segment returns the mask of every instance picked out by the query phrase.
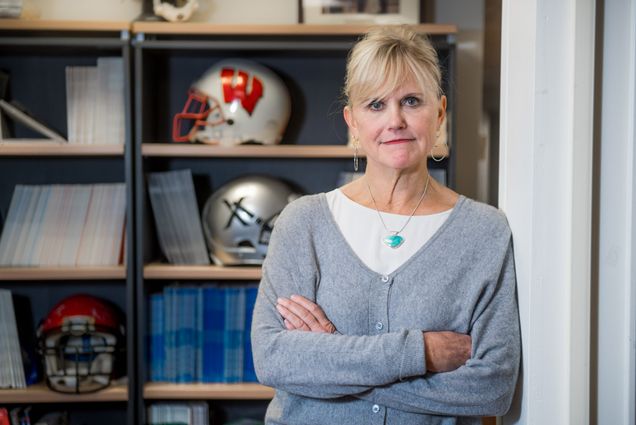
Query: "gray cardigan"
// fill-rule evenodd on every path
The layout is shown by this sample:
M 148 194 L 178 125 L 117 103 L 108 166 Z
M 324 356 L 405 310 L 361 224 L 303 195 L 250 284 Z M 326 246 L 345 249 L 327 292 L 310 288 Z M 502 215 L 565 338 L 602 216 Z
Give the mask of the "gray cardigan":
M 390 275 L 380 275 L 366 267 L 347 244 L 331 214 L 324 194 L 304 196 L 288 205 L 278 219 L 271 237 L 255 308 L 251 335 L 255 368 L 260 382 L 277 390 L 267 410 L 266 424 L 351 424 L 481 424 L 477 416 L 500 415 L 508 411 L 514 391 L 520 360 L 520 339 L 511 233 L 504 215 L 496 209 L 461 196 L 447 220 L 422 248 Z M 422 331 L 446 330 L 470 334 L 472 338 L 472 358 L 464 365 L 451 373 L 426 372 Z M 287 297 L 300 294 L 318 303 L 337 328 L 338 334 L 328 334 L 286 330 L 275 307 L 277 297 Z

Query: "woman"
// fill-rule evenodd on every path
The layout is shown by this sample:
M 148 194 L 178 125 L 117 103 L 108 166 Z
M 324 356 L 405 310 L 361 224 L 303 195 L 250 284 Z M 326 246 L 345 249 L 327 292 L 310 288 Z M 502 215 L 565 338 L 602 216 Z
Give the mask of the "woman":
M 438 60 L 431 44 L 406 27 L 374 29 L 356 44 L 349 56 L 344 92 L 347 103 L 343 114 L 354 140 L 362 146 L 368 158 L 364 176 L 332 192 L 303 197 L 287 206 L 277 221 L 268 250 L 253 319 L 252 339 L 255 368 L 260 381 L 277 389 L 267 412 L 267 424 L 480 424 L 479 416 L 503 414 L 508 410 L 514 390 L 519 361 L 520 343 L 511 234 L 504 216 L 495 209 L 463 197 L 430 178 L 426 164 L 445 116 L 446 98 L 441 94 Z

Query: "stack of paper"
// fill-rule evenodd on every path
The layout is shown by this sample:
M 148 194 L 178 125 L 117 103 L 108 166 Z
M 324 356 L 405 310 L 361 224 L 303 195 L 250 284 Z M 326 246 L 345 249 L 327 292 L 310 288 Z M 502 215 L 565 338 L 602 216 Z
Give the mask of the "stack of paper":
M 102 144 L 124 144 L 125 135 L 124 70 L 122 58 L 110 58 L 98 58 L 97 65 L 97 83 L 98 87 L 97 92 L 98 98 L 96 116 L 96 120 L 95 143 Z
M 111 184 L 79 185 L 16 185 L 0 241 L 0 266 L 42 266 L 115 265 L 120 264 L 125 240 L 125 185 L 121 183 Z
M 122 58 L 110 58 L 99 58 L 96 66 L 70 66 L 66 68 L 67 122 L 69 143 L 86 144 L 123 144 L 125 136 L 124 71 Z
M 105 184 L 93 185 L 92 195 L 82 232 L 81 240 L 76 265 L 114 265 L 122 263 L 125 238 L 125 219 L 126 215 L 125 186 L 122 182 L 121 184 Z
M 86 144 L 94 144 L 94 126 L 97 100 L 96 96 L 97 90 L 97 67 L 86 67 L 74 66 L 66 68 L 67 100 L 67 115 L 68 137 L 69 143 Z
M 22 10 L 23 2 L 22 0 L 0 0 L 0 17 L 5 18 L 19 18 L 21 14 Z
M 147 423 L 150 425 L 170 424 L 189 425 L 207 425 L 210 423 L 209 416 L 209 408 L 207 402 L 190 402 L 188 403 L 156 403 L 148 407 L 148 419 Z
M 16 319 L 11 292 L 0 288 L 0 388 L 26 388 L 26 383 L 18 334 Z
M 169 262 L 173 264 L 209 264 L 209 258 L 205 244 L 197 202 L 190 170 L 150 173 L 149 177 L 148 188 L 159 241 L 162 251 Z

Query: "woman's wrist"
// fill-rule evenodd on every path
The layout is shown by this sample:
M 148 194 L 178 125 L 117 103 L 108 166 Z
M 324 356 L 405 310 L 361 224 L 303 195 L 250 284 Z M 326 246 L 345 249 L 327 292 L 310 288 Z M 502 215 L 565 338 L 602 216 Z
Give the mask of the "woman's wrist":
M 449 331 L 428 331 L 423 333 L 425 360 L 425 364 L 427 372 L 446 372 L 454 370 L 465 364 L 471 355 L 472 341 L 471 336 Z

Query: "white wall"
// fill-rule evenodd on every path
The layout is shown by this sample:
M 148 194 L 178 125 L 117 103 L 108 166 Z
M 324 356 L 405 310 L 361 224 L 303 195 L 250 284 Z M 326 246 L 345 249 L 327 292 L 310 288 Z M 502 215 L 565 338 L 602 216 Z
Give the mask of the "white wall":
M 504 424 L 538 424 L 583 425 L 589 423 L 590 281 L 592 182 L 595 2 L 591 0 L 503 0 L 502 27 L 501 111 L 499 205 L 506 213 L 513 232 L 522 336 L 523 365 L 520 386 L 512 411 L 502 419 Z
M 634 385 L 636 380 L 635 355 L 636 288 L 636 203 L 636 124 L 636 0 L 605 0 L 602 55 L 602 99 L 597 99 L 601 102 L 600 195 L 598 265 L 598 346 L 596 350 L 598 361 L 597 374 L 598 388 L 596 392 L 597 414 L 592 424 L 632 425 L 636 423 L 635 407 L 636 399 Z
M 140 15 L 142 8 L 142 0 L 29 0 L 23 0 L 23 16 L 26 18 L 36 18 L 48 20 L 89 20 L 112 21 L 129 21 Z
M 296 23 L 298 18 L 298 9 L 297 0 L 234 0 L 230 1 L 220 0 L 199 0 L 200 7 L 190 21 L 198 22 L 234 23 L 239 24 L 251 23 L 272 24 L 285 24 Z M 58 20 L 104 20 L 123 21 L 132 20 L 140 15 L 142 8 L 142 0 L 24 0 L 25 17 Z
M 225 0 L 199 0 L 200 6 L 199 10 L 193 15 L 192 22 L 199 22 L 231 23 L 242 24 L 246 24 L 250 23 L 261 24 L 293 24 L 298 22 L 298 0 L 233 0 L 229 1 Z

